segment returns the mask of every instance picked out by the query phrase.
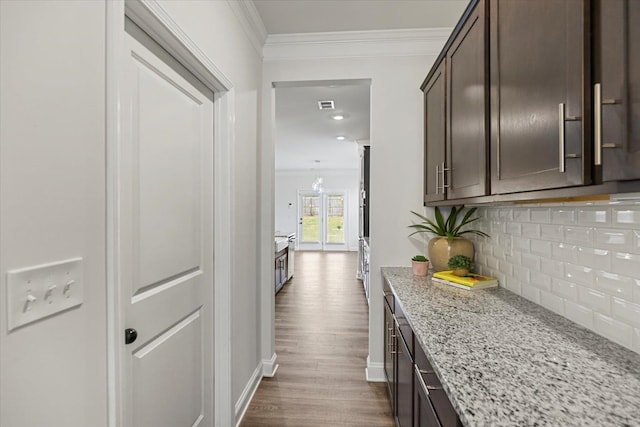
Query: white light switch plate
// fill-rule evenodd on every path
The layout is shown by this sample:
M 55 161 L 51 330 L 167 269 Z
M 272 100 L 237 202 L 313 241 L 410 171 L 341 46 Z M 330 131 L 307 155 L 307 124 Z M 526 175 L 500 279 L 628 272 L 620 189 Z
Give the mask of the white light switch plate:
M 82 257 L 68 260 L 11 271 L 7 272 L 8 308 L 8 329 L 11 330 L 16 328 L 82 304 L 83 300 L 83 282 Z

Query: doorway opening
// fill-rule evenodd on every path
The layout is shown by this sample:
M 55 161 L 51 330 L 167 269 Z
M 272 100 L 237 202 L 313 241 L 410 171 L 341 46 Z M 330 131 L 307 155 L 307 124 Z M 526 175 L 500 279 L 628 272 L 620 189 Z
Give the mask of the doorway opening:
M 347 198 L 346 190 L 328 192 L 314 193 L 300 191 L 298 198 L 299 219 L 297 231 L 300 250 L 348 250 L 347 239 L 348 232 Z

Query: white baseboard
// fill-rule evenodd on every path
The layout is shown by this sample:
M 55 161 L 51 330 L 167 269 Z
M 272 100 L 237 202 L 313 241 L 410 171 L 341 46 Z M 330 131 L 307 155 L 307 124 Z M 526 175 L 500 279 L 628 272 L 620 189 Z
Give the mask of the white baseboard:
M 373 363 L 369 361 L 369 356 L 367 356 L 366 378 L 368 382 L 386 382 L 386 376 L 384 370 L 384 363 Z
M 275 352 L 270 359 L 263 359 L 262 364 L 262 375 L 265 377 L 274 377 L 277 371 L 279 366 L 277 362 L 277 355 Z
M 254 395 L 258 388 L 262 378 L 261 366 L 258 365 L 251 376 L 248 382 L 235 405 L 235 423 L 236 427 L 240 427 L 239 426 L 245 414 Z

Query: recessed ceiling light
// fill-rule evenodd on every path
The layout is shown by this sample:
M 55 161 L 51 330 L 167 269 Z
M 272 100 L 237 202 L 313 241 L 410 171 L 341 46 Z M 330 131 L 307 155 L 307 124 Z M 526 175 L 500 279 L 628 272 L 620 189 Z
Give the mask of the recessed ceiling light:
M 340 121 L 338 120 L 343 120 L 344 118 L 344 116 L 342 115 L 336 115 L 332 116 L 332 119 L 336 120 Z
M 336 139 L 339 140 L 343 140 L 346 138 L 343 136 L 337 136 Z

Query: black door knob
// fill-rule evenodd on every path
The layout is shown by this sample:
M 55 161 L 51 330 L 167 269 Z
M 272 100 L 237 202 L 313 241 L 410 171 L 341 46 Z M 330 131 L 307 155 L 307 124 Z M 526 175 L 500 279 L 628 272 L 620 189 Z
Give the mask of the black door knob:
M 134 342 L 137 338 L 138 334 L 136 330 L 132 328 L 128 328 L 124 330 L 125 334 L 125 344 L 129 344 Z

